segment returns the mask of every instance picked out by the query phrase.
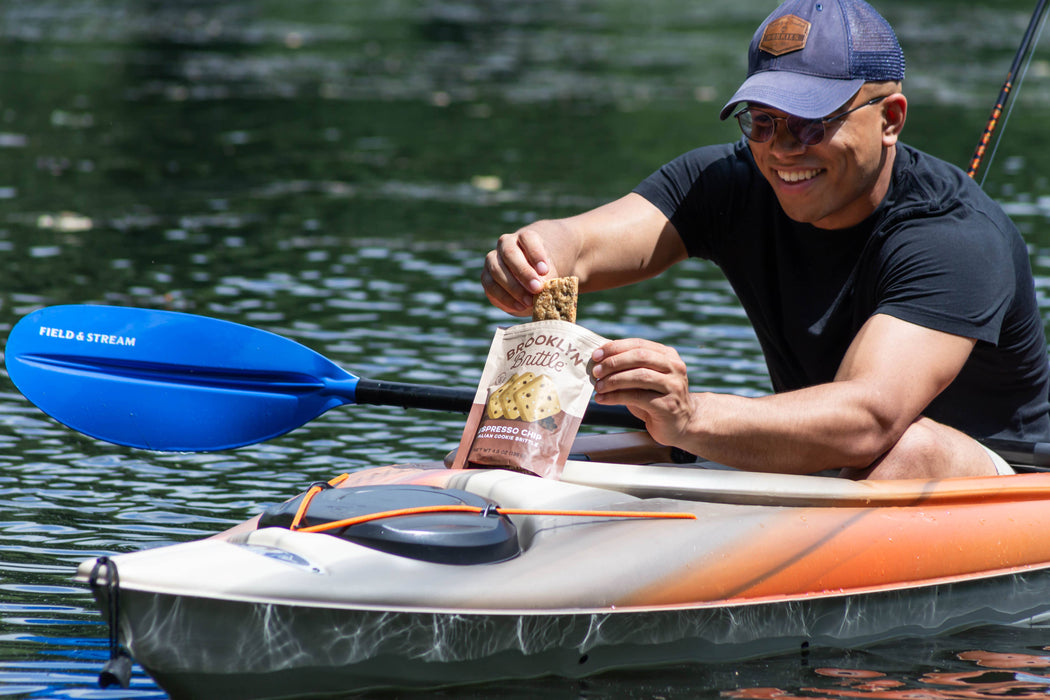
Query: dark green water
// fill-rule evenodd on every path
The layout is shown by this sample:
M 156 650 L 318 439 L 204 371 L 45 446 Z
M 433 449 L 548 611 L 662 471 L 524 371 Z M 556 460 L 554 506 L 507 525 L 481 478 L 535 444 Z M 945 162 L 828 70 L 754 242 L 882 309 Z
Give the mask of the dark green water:
M 231 0 L 6 0 L 0 14 L 0 336 L 31 309 L 61 303 L 106 303 L 184 310 L 242 322 L 295 338 L 365 377 L 458 386 L 476 384 L 493 330 L 508 318 L 488 305 L 477 282 L 483 256 L 498 235 L 535 218 L 568 214 L 618 197 L 668 159 L 699 144 L 738 138 L 735 125 L 718 122 L 717 111 L 744 74 L 746 42 L 773 2 L 467 1 Z M 85 591 L 70 581 L 76 563 L 97 556 L 197 538 L 250 516 L 320 478 L 367 465 L 440 457 L 458 441 L 462 416 L 367 407 L 340 408 L 268 444 L 210 455 L 162 455 L 97 443 L 56 425 L 21 398 L 4 374 L 0 392 L 0 697 L 160 697 L 149 678 L 137 673 L 130 694 L 92 690 L 105 653 L 105 631 Z M 538 681 L 443 693 L 463 697 L 770 697 L 772 688 L 809 697 L 958 692 L 939 672 L 961 673 L 970 694 L 1016 694 L 1045 694 L 1049 635 L 1009 630 L 846 653 L 815 650 L 808 656 L 605 676 L 584 682 Z M 887 0 L 878 5 L 896 26 L 908 57 L 909 142 L 961 165 L 969 159 L 1031 13 L 1033 3 Z M 693 261 L 657 282 L 583 298 L 581 313 L 588 327 L 605 336 L 645 336 L 679 347 L 696 387 L 758 395 L 769 386 L 757 344 L 727 286 L 712 267 Z M 1015 217 L 1031 247 L 1043 310 L 1050 320 L 1050 62 L 1044 46 L 1034 58 L 984 185 Z M 1015 655 L 1028 677 L 1000 661 L 998 677 L 960 653 L 974 649 Z M 862 682 L 826 668 L 885 673 Z

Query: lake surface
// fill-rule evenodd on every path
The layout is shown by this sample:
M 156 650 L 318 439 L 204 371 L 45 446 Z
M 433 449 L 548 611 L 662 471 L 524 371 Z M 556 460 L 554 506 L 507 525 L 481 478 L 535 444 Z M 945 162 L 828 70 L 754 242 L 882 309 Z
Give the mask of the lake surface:
M 509 318 L 487 304 L 478 282 L 483 257 L 498 235 L 536 218 L 569 214 L 620 196 L 665 161 L 696 145 L 738 138 L 735 124 L 718 122 L 717 112 L 745 73 L 747 41 L 773 2 L 477 1 L 228 0 L 6 0 L 0 10 L 0 336 L 36 307 L 68 303 L 102 303 L 182 310 L 237 321 L 295 338 L 364 377 L 464 387 L 476 386 L 493 330 Z M 109 445 L 75 434 L 47 418 L 22 398 L 4 374 L 0 384 L 0 697 L 164 697 L 138 669 L 130 691 L 100 692 L 94 682 L 106 654 L 107 634 L 86 590 L 70 581 L 76 564 L 93 557 L 189 540 L 214 533 L 341 471 L 382 463 L 439 458 L 459 441 L 461 415 L 360 406 L 337 409 L 267 444 L 212 454 L 158 454 Z M 545 680 L 442 692 L 453 697 L 903 697 L 1044 696 L 1050 686 L 1050 632 L 992 629 L 934 641 L 904 641 L 852 652 L 824 651 L 729 665 L 696 665 L 575 681 Z M 1036 3 L 886 0 L 877 5 L 896 26 L 908 58 L 908 142 L 961 165 L 967 164 Z M 676 346 L 689 364 L 694 387 L 752 395 L 769 391 L 757 342 L 725 282 L 711 266 L 693 260 L 658 281 L 582 298 L 581 321 L 606 337 L 643 336 Z M 1043 314 L 1050 321 L 1050 145 L 1045 118 L 1050 102 L 1050 63 L 1045 45 L 1036 53 L 983 186 L 1010 210 L 1030 245 Z

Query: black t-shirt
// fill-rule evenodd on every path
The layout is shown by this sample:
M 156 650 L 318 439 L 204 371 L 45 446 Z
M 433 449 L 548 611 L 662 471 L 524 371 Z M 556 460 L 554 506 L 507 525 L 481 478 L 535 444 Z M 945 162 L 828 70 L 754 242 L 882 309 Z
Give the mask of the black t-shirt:
M 850 342 L 867 319 L 880 312 L 925 327 L 975 339 L 975 349 L 955 381 L 930 404 L 924 414 L 976 437 L 1050 440 L 1050 368 L 1027 250 L 1019 232 L 999 206 L 957 167 L 898 143 L 891 186 L 885 200 L 867 220 L 848 230 L 824 230 L 789 219 L 755 165 L 745 140 L 737 143 L 696 149 L 670 162 L 641 183 L 635 191 L 656 205 L 677 229 L 690 255 L 716 262 L 731 283 L 758 335 L 775 392 L 831 382 Z

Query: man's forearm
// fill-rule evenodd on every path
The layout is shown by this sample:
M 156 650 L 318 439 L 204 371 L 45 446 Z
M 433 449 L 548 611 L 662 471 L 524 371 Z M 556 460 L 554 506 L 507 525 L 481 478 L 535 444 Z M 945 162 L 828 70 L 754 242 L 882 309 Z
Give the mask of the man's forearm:
M 787 473 L 811 473 L 833 468 L 850 467 L 866 467 L 892 446 L 907 426 L 899 426 L 880 419 L 877 412 L 851 388 L 834 383 L 791 392 L 756 398 L 710 393 L 693 394 L 694 412 L 688 432 L 677 446 L 711 460 L 741 469 Z

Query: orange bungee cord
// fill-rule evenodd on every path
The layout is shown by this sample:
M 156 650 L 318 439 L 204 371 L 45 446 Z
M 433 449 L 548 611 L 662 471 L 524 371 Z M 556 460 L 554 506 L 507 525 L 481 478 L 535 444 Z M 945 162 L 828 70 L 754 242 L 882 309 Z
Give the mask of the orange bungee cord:
M 289 527 L 290 530 L 302 532 L 318 532 L 349 527 L 362 523 L 383 519 L 414 515 L 456 512 L 475 513 L 482 516 L 493 514 L 575 517 L 586 517 L 660 519 L 697 519 L 696 514 L 680 512 L 634 511 L 539 509 L 504 508 L 494 505 L 483 507 L 463 505 L 446 505 L 414 507 L 377 512 L 311 526 L 302 526 L 311 502 L 314 496 L 324 490 L 325 486 L 314 484 L 305 494 Z M 329 487 L 334 487 L 350 476 L 343 474 L 327 482 Z

